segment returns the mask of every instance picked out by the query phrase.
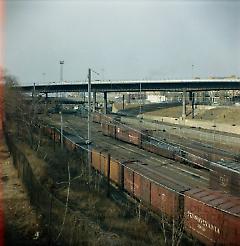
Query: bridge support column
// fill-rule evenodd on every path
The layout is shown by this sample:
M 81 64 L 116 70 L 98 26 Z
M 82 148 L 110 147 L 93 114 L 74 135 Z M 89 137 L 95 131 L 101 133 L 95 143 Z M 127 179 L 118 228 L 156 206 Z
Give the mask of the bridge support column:
M 185 119 L 186 117 L 186 89 L 183 90 L 182 99 L 182 106 L 183 104 L 182 113 L 182 118 Z
M 103 113 L 106 114 L 107 114 L 107 92 L 104 92 L 104 104 Z
M 125 108 L 125 97 L 123 93 L 122 100 L 122 110 L 126 109 Z
M 94 90 L 93 95 L 93 112 L 97 111 L 96 110 L 96 93 Z
M 189 98 L 191 103 L 192 115 L 192 120 L 194 117 L 195 103 L 195 93 L 191 91 L 189 93 Z
M 83 92 L 83 98 L 84 104 L 86 101 L 86 94 L 87 93 Z

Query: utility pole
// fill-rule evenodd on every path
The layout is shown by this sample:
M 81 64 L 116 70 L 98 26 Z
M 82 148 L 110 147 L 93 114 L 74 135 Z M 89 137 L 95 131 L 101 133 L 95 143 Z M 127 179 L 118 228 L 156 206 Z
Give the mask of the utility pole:
M 89 175 L 89 185 L 90 187 L 91 175 L 91 146 L 90 148 L 91 142 L 91 70 L 89 67 L 88 72 L 88 137 L 87 141 L 88 147 L 88 159 Z
M 90 121 L 91 115 L 91 70 L 89 67 L 88 72 L 88 144 L 92 143 L 91 142 L 91 119 Z
M 141 88 L 142 90 L 141 86 L 142 88 L 141 80 L 139 85 L 140 89 L 139 87 L 140 95 L 140 99 L 139 97 L 140 101 L 140 104 L 139 107 L 140 105 L 139 109 L 139 113 L 141 116 L 142 110 L 142 93 Z
M 63 122 L 62 111 L 60 111 L 61 127 L 61 149 L 63 149 Z

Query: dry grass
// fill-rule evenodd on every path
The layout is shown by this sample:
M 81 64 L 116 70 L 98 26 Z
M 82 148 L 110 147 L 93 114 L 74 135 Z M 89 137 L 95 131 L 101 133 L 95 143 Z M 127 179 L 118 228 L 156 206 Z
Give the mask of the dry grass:
M 234 107 L 222 107 L 210 109 L 205 109 L 195 110 L 199 113 L 195 116 L 195 119 L 199 120 L 214 121 L 217 123 L 235 124 L 239 124 L 240 118 L 240 107 L 236 107 L 232 106 Z M 178 118 L 182 116 L 182 106 L 177 106 L 175 107 L 167 108 L 155 110 L 156 111 L 148 112 L 144 113 L 144 115 L 149 116 L 154 116 L 167 117 Z M 187 113 L 188 117 L 187 118 L 191 119 L 191 108 L 188 104 L 187 109 Z
M 158 109 L 154 111 L 144 113 L 144 115 L 150 116 L 154 116 L 167 117 L 178 118 L 182 116 L 182 106 L 175 106 L 177 107 L 172 107 L 168 108 Z M 190 110 L 190 106 L 187 106 L 187 113 L 188 115 L 191 111 Z
M 238 107 L 227 107 L 225 108 L 221 107 L 219 108 L 215 108 L 208 110 L 203 111 L 199 113 L 196 117 L 196 119 L 208 120 L 213 121 L 220 123 L 233 124 L 239 124 L 240 118 L 240 108 Z
M 128 208 L 124 208 L 110 199 L 106 197 L 106 191 L 98 191 L 92 188 L 90 191 L 84 177 L 83 180 L 78 180 L 72 183 L 69 200 L 69 207 L 74 210 L 78 210 L 90 219 L 99 225 L 104 231 L 116 236 L 119 240 L 119 245 L 159 245 L 162 240 L 161 230 L 158 231 L 142 219 L 139 222 L 136 213 L 130 213 Z M 38 155 L 42 155 L 44 153 L 48 153 L 48 160 L 51 160 L 51 164 L 48 163 L 37 157 L 35 152 L 29 148 L 26 144 L 21 144 L 21 148 L 24 153 L 28 155 L 28 159 L 31 161 L 34 174 L 37 176 L 41 183 L 48 187 L 52 184 L 54 184 L 58 181 L 67 181 L 66 169 L 66 165 L 61 158 L 61 154 L 57 155 L 53 151 L 52 146 L 45 144 L 39 151 Z M 57 188 L 54 192 L 58 198 L 64 202 L 67 194 L 67 185 L 57 187 Z M 72 159 L 71 154 L 68 154 L 66 159 L 73 165 L 76 160 L 80 166 L 79 160 Z M 101 238 L 102 242 L 107 242 L 107 238 Z M 57 162 L 57 165 L 52 164 Z M 55 160 L 52 160 L 55 157 Z

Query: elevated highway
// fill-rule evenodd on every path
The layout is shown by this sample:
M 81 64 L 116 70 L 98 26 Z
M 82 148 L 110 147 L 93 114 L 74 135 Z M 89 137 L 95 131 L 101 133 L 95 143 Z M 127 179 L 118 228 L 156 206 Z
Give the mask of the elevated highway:
M 196 79 L 172 80 L 161 79 L 159 80 L 133 80 L 127 81 L 123 80 L 115 81 L 91 81 L 91 90 L 93 93 L 93 111 L 95 111 L 96 99 L 96 93 L 104 93 L 104 112 L 107 113 L 107 92 L 132 92 L 155 91 L 164 91 L 183 92 L 183 108 L 182 117 L 185 118 L 186 116 L 186 95 L 188 91 L 191 103 L 192 101 L 192 114 L 194 118 L 194 92 L 201 91 L 226 90 L 240 90 L 240 78 L 220 78 L 204 79 L 200 79 L 194 78 Z M 35 93 L 36 92 L 41 93 L 45 93 L 47 98 L 48 93 L 69 92 L 88 92 L 88 81 L 78 82 L 68 82 L 60 83 L 57 84 L 52 82 L 47 84 L 37 85 L 36 84 L 25 86 L 21 86 L 22 91 Z
M 233 79 L 231 78 L 222 78 L 220 79 L 203 79 L 169 80 L 164 79 L 162 80 L 133 80 L 127 81 L 123 80 L 115 81 L 92 81 L 91 84 L 92 91 L 99 92 L 125 92 L 152 91 L 191 91 L 199 91 L 222 90 L 232 90 L 230 89 L 239 90 L 240 88 L 240 78 Z M 35 85 L 35 91 L 42 93 L 68 92 L 83 92 L 88 90 L 88 81 L 77 82 L 70 81 L 64 84 L 60 83 Z M 21 86 L 22 90 L 26 92 L 30 92 L 34 90 L 34 85 L 28 85 L 26 86 Z

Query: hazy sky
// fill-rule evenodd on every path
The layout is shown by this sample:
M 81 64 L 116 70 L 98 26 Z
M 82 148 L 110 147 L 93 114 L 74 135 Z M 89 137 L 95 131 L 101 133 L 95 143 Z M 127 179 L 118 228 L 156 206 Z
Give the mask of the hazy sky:
M 202 1 L 195 0 L 183 1 L 119 0 L 88 1 L 80 0 L 76 1 L 64 0 L 24 0 L 7 0 L 6 4 L 5 39 L 5 66 L 11 74 L 16 75 L 23 84 L 39 83 L 43 81 L 60 81 L 60 69 L 59 60 L 64 58 L 64 80 L 86 80 L 88 67 L 100 72 L 100 76 L 94 75 L 95 79 L 147 79 L 170 78 L 190 78 L 192 73 L 192 64 L 194 64 L 193 75 L 198 77 L 240 75 L 240 1 L 212 1 L 208 0 Z

